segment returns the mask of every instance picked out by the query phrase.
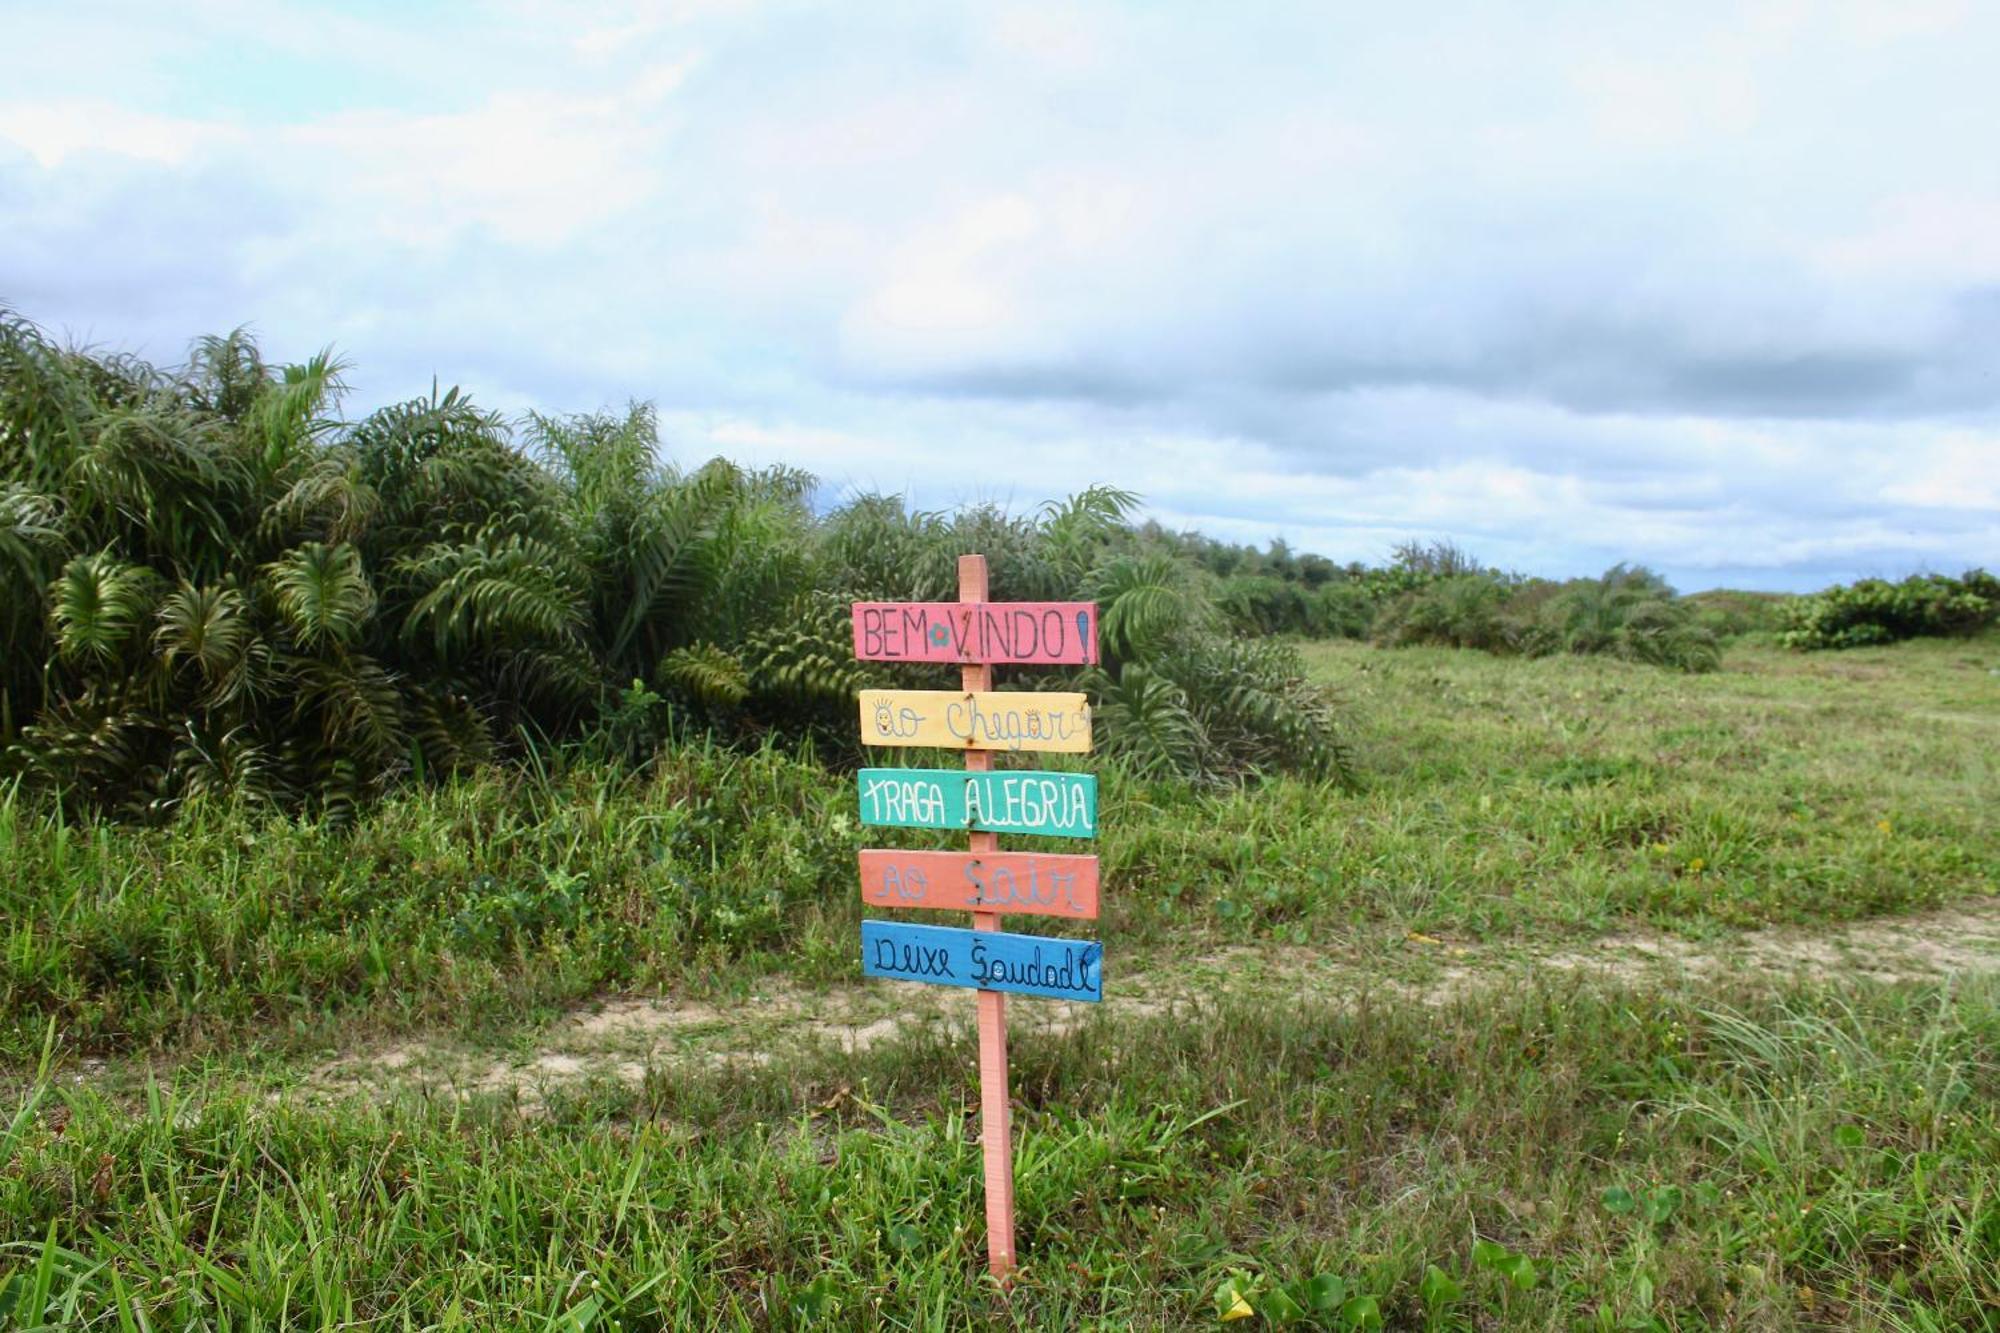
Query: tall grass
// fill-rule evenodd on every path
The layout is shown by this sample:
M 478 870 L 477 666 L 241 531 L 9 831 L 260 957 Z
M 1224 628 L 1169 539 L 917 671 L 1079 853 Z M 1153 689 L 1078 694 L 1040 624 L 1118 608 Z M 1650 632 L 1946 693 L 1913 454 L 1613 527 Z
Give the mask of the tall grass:
M 1727 925 L 1854 918 L 1994 890 L 2000 832 L 1988 800 L 1992 763 L 1965 689 L 1988 681 L 1952 654 L 1902 648 L 1900 676 L 1801 678 L 1769 674 L 1800 661 L 1769 650 L 1745 659 L 1762 673 L 1688 678 L 1605 659 L 1522 662 L 1422 648 L 1389 656 L 1355 645 L 1313 649 L 1347 686 L 1363 760 L 1377 777 L 1361 792 L 1294 776 L 1245 787 L 1202 788 L 1119 764 L 1101 765 L 1106 932 L 1122 953 L 1317 939 L 1357 923 L 1492 937 L 1599 929 L 1633 918 L 1697 933 Z M 854 853 L 863 842 L 942 847 L 944 835 L 859 827 L 851 787 L 806 753 L 695 742 L 668 746 L 644 769 L 576 747 L 399 790 L 345 824 L 221 800 L 192 802 L 168 828 L 122 827 L 0 790 L 0 1053 L 27 1062 L 55 1021 L 67 1047 L 95 1053 L 225 1047 L 250 1035 L 308 1045 L 354 1030 L 499 1027 L 603 989 L 732 985 L 778 969 L 816 983 L 853 977 Z
M 967 1096 L 968 1042 L 949 1032 L 764 1070 L 657 1069 L 642 1088 L 584 1088 L 527 1117 L 503 1101 L 356 1100 L 316 1107 L 184 1077 L 151 1083 L 131 1101 L 46 1081 L 0 1175 L 0 1316 L 18 1327 L 390 1326 L 518 1328 L 1206 1326 L 1225 1288 L 1270 1318 L 1325 1327 L 1995 1327 L 2000 1265 L 2000 996 L 1990 982 L 1944 991 L 1717 990 L 1647 995 L 1574 980 L 1488 992 L 1434 1012 L 1360 996 L 1336 1007 L 1292 996 L 1225 999 L 1147 1021 L 1098 1017 L 1071 1037 L 1016 1044 L 1022 1280 L 1004 1297 L 983 1280 L 979 1158 Z M 1292 1318 L 1284 1291 L 1339 1296 L 1323 1313 Z

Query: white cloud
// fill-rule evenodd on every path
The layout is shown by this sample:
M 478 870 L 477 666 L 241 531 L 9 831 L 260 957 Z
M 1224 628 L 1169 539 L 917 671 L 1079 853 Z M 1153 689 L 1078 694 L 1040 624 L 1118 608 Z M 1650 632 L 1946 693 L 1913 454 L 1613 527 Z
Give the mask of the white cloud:
M 1029 503 L 1099 480 L 1140 489 L 1164 516 L 1365 559 L 1401 535 L 1463 535 L 1486 557 L 1562 573 L 1635 557 L 1696 579 L 1720 570 L 1776 581 L 2000 557 L 1995 455 L 2000 436 L 2000 163 L 1985 140 L 2000 107 L 1985 55 L 2000 43 L 2000 12 L 1986 7 L 1698 3 L 1667 8 L 1439 5 L 1420 26 L 1375 5 L 1213 12 L 1111 4 L 912 7 L 513 1 L 496 8 L 385 13 L 205 0 L 183 11 L 129 6 L 115 25 L 35 10 L 0 65 L 0 294 L 32 317 L 170 358 L 189 335 L 253 320 L 282 356 L 338 341 L 376 401 L 459 377 L 495 404 L 579 408 L 657 395 L 683 445 L 809 465 L 840 486 L 912 487 L 925 504 L 991 497 Z
M 57 167 L 79 153 L 100 153 L 170 165 L 182 164 L 198 151 L 241 140 L 241 135 L 230 127 L 196 119 L 164 116 L 134 111 L 103 100 L 74 99 L 50 102 L 15 102 L 0 104 L 0 140 L 11 141 L 44 169 Z

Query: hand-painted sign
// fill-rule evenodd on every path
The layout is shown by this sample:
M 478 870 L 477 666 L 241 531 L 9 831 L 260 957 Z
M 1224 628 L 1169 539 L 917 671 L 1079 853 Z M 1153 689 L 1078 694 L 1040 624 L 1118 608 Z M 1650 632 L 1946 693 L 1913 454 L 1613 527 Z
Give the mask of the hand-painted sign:
M 1080 693 L 860 690 L 860 720 L 863 744 L 997 751 L 1088 752 L 1091 748 L 1091 719 L 1087 696 Z
M 1098 914 L 1099 865 L 1097 856 L 993 852 L 863 850 L 858 854 L 863 900 L 880 906 L 1047 915 L 1093 920 Z
M 1081 665 L 1096 662 L 1096 605 L 1091 603 L 856 603 L 853 607 L 854 655 L 862 660 L 945 663 Z
M 895 768 L 863 768 L 858 774 L 860 820 L 869 825 L 1016 833 L 1093 838 L 1097 831 L 1097 779 L 1089 774 L 1042 771 L 963 772 L 956 770 Z
M 922 769 L 862 769 L 859 810 L 864 824 L 968 830 L 967 852 L 865 850 L 858 855 L 864 901 L 885 906 L 971 909 L 973 931 L 868 919 L 862 923 L 863 969 L 866 975 L 971 988 L 977 992 L 981 1132 L 989 1269 L 1004 1283 L 1016 1268 L 1013 1167 L 1007 1068 L 1006 991 L 1091 1002 L 1102 999 L 1099 943 L 1004 933 L 999 928 L 1004 913 L 1097 917 L 1100 868 L 1096 856 L 999 852 L 1001 831 L 1089 838 L 1096 833 L 1096 781 L 1082 774 L 993 771 L 993 751 L 1089 752 L 1092 722 L 1086 696 L 1075 693 L 995 693 L 993 663 L 1087 664 L 1097 662 L 1097 610 L 1089 603 L 990 604 L 986 558 L 971 553 L 958 558 L 959 602 L 928 604 L 856 603 L 853 608 L 854 651 L 864 661 L 959 663 L 961 691 L 864 690 L 858 701 L 865 745 L 946 748 L 963 753 L 964 774 Z
M 870 919 L 862 922 L 863 972 L 868 975 L 909 981 L 1019 993 L 1086 1002 L 1101 1001 L 1101 945 L 1097 942 L 923 925 Z

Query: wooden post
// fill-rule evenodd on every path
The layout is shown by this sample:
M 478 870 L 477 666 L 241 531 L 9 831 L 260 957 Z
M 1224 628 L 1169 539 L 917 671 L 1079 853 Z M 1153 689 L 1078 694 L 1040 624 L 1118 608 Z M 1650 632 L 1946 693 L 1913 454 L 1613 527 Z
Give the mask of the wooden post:
M 981 1127 L 990 1272 L 1005 1284 L 1016 1267 L 1014 1190 L 1007 1053 L 1005 993 L 983 989 L 977 991 L 979 1063 L 981 1092 Z M 988 597 L 988 569 L 984 555 L 963 555 L 958 560 L 959 600 L 963 603 L 984 603 Z M 962 688 L 969 693 L 993 689 L 991 665 L 969 664 L 962 666 Z M 987 832 L 969 833 L 969 850 L 975 855 L 998 851 L 998 834 Z M 964 757 L 966 770 L 983 771 L 992 768 L 991 752 L 968 750 Z M 975 911 L 972 915 L 974 930 L 999 931 L 999 913 Z

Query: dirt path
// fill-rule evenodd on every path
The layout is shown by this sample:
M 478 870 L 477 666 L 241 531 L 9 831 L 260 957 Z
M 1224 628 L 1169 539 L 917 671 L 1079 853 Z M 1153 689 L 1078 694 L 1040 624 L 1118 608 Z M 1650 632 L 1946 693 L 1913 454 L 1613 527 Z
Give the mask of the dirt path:
M 1535 970 L 1591 974 L 1622 981 L 1664 984 L 1737 975 L 1805 973 L 1892 982 L 2000 972 L 2000 896 L 1916 916 L 1869 920 L 1825 932 L 1762 930 L 1711 943 L 1643 933 L 1606 936 L 1588 947 L 1557 950 L 1463 944 L 1415 933 L 1360 939 L 1327 948 L 1240 948 L 1111 974 L 1104 1009 L 1111 1015 L 1148 1015 L 1228 992 L 1339 995 L 1388 992 L 1413 1003 L 1439 1004 Z M 817 993 L 777 986 L 727 1009 L 665 997 L 616 999 L 575 1011 L 508 1053 L 419 1039 L 343 1057 L 319 1068 L 287 1094 L 323 1098 L 423 1090 L 459 1095 L 502 1095 L 531 1108 L 551 1089 L 603 1078 L 630 1085 L 689 1062 L 711 1066 L 762 1064 L 788 1052 L 828 1045 L 854 1051 L 932 1024 L 964 1038 L 973 1008 L 967 994 L 940 987 L 871 985 Z M 1094 1006 L 1038 1001 L 1011 1007 L 1016 1029 L 1066 1031 L 1086 1020 Z

